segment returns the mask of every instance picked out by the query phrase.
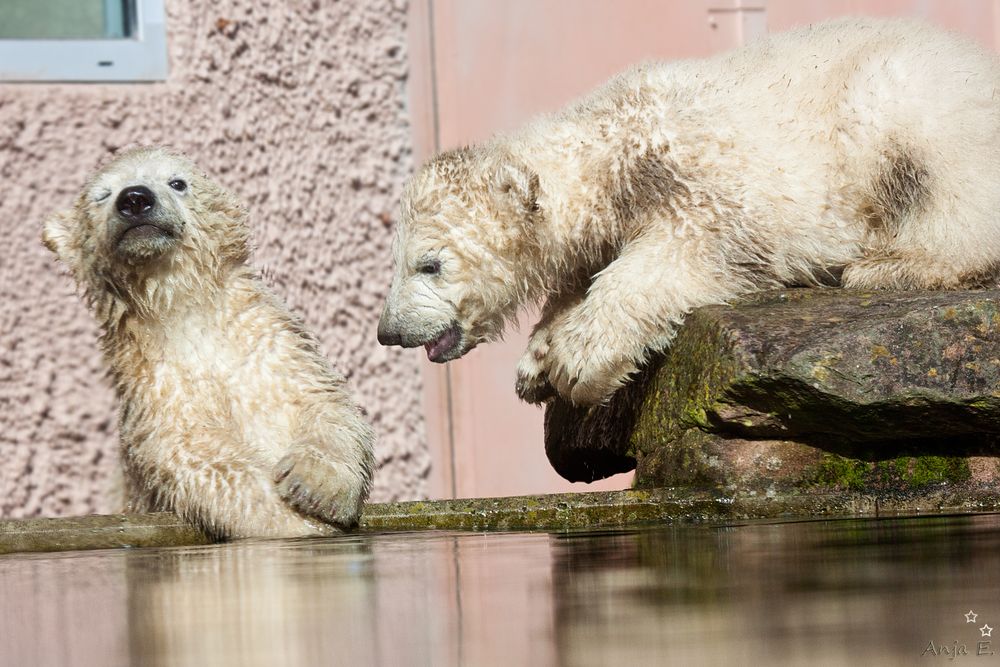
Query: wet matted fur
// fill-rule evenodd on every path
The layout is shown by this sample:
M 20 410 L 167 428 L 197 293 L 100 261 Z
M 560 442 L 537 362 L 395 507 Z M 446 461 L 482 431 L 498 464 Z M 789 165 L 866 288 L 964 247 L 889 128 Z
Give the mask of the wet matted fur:
M 220 537 L 316 535 L 355 525 L 370 489 L 373 471 L 373 432 L 349 394 L 344 380 L 321 354 L 313 337 L 249 267 L 249 234 L 242 205 L 183 157 L 160 148 L 141 148 L 121 153 L 88 181 L 73 210 L 57 215 L 46 222 L 42 240 L 73 273 L 102 328 L 102 345 L 120 403 L 121 456 L 132 510 L 171 510 Z
M 434 157 L 413 178 L 404 192 L 395 248 L 395 272 L 380 325 L 380 340 L 386 344 L 425 345 L 432 361 L 449 361 L 498 336 L 523 303 L 547 301 L 518 369 L 517 392 L 533 403 L 557 394 L 583 405 L 605 402 L 652 353 L 666 348 L 687 311 L 765 287 L 839 283 L 852 288 L 955 289 L 995 283 L 1000 261 L 1000 70 L 996 56 L 968 40 L 916 22 L 849 18 L 770 37 L 711 59 L 644 65 L 624 73 L 561 112 L 539 118 L 519 131 Z

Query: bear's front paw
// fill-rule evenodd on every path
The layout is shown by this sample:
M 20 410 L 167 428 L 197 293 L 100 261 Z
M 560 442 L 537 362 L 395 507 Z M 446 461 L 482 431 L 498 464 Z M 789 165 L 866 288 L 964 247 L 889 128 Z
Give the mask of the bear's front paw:
M 361 515 L 365 488 L 364 475 L 341 463 L 332 461 L 316 449 L 306 447 L 294 449 L 283 457 L 275 467 L 274 478 L 279 493 L 283 500 L 300 513 L 317 518 L 344 529 L 356 526 Z
M 547 344 L 540 344 L 533 339 L 520 359 L 517 369 L 516 392 L 520 399 L 528 403 L 539 404 L 555 396 L 555 391 L 547 379 L 545 369 L 543 365 Z
M 522 401 L 533 404 L 541 404 L 554 397 L 556 393 L 553 387 L 543 375 L 525 375 L 518 369 L 516 384 L 516 392 L 518 396 Z
M 549 381 L 559 395 L 578 406 L 588 406 L 606 403 L 618 388 L 625 384 L 630 374 L 636 370 L 634 364 L 626 360 L 616 362 L 603 359 L 597 354 L 577 350 L 559 340 L 554 340 L 546 359 Z

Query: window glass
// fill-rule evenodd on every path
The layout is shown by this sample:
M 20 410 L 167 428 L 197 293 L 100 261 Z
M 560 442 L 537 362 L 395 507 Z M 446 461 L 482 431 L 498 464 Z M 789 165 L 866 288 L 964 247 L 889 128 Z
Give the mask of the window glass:
M 81 82 L 114 81 L 120 82 L 161 81 L 167 78 L 167 60 L 164 0 L 0 0 L 0 82 L 77 81 Z
M 133 0 L 0 0 L 0 39 L 117 39 L 132 37 L 135 14 Z

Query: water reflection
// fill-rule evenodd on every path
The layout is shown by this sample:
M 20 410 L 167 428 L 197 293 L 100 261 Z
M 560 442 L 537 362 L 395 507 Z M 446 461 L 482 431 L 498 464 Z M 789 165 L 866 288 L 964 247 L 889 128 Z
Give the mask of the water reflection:
M 981 645 L 980 626 L 965 623 L 964 612 L 975 609 L 981 621 L 1000 622 L 1000 520 L 994 516 L 827 522 L 730 527 L 708 530 L 685 528 L 644 532 L 604 539 L 584 538 L 578 547 L 557 549 L 554 583 L 560 653 L 574 666 L 638 663 L 651 655 L 667 656 L 678 664 L 907 664 L 940 657 L 927 650 L 933 640 L 935 648 L 965 645 L 971 656 L 1000 663 L 1000 644 Z
M 325 664 L 438 665 L 797 664 L 908 664 L 948 660 L 927 652 L 928 646 L 966 646 L 972 664 L 1000 663 L 1000 646 L 981 638 L 979 627 L 1000 625 L 1000 516 L 761 524 L 722 527 L 686 526 L 600 533 L 476 534 L 422 533 L 352 536 L 334 539 L 247 542 L 209 547 L 0 557 L 0 665 L 302 665 Z M 979 622 L 968 625 L 963 615 L 972 608 Z

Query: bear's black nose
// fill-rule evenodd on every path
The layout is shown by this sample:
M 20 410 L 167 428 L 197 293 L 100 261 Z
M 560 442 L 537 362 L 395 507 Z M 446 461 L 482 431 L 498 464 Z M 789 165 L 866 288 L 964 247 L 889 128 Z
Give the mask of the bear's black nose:
M 135 218 L 143 216 L 149 213 L 155 205 L 156 201 L 154 193 L 148 188 L 144 186 L 130 186 L 121 191 L 116 201 L 115 205 L 118 212 L 125 218 Z
M 401 345 L 402 338 L 400 333 L 392 330 L 387 326 L 381 322 L 377 331 L 377 339 L 380 344 L 384 346 L 397 346 Z

